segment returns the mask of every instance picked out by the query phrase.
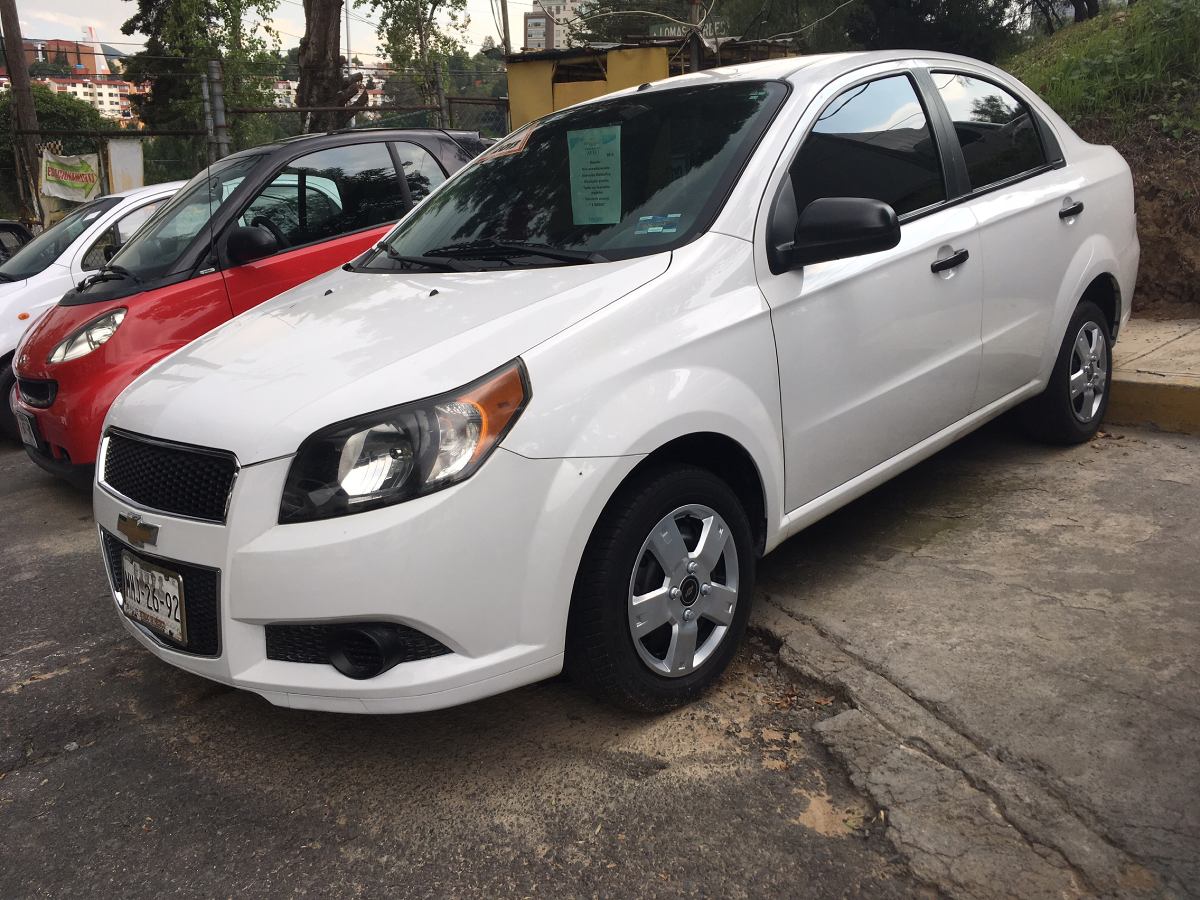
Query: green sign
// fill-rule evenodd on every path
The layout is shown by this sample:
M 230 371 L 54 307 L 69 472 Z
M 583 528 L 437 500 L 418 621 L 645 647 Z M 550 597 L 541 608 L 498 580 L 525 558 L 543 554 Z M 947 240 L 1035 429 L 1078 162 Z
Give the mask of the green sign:
M 567 132 L 573 221 L 577 225 L 616 224 L 621 218 L 621 125 L 614 125 Z

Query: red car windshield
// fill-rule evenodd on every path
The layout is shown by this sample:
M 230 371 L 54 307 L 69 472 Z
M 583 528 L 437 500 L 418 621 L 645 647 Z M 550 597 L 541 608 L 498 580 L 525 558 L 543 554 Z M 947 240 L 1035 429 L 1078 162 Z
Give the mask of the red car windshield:
M 109 266 L 113 270 L 131 275 L 141 281 L 152 281 L 175 271 L 181 258 L 246 176 L 262 159 L 260 154 L 223 160 L 205 169 L 190 181 L 134 235 L 113 258 Z

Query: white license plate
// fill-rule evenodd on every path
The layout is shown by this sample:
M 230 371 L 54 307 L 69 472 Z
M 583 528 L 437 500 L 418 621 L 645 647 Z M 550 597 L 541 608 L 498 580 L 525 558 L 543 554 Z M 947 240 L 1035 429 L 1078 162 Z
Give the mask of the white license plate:
M 122 550 L 122 590 L 123 610 L 126 615 L 157 633 L 181 644 L 186 644 L 186 615 L 184 603 L 183 580 L 179 574 L 141 560 Z
M 32 447 L 37 448 L 38 444 L 35 429 L 35 425 L 31 417 L 22 412 L 15 411 L 15 415 L 19 431 L 22 439 L 24 443 Z

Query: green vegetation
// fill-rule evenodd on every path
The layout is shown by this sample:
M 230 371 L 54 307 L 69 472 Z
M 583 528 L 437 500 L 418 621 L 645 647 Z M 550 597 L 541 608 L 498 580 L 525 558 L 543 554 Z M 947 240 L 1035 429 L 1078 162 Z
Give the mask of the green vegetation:
M 1073 125 L 1091 124 L 1119 136 L 1148 121 L 1176 140 L 1200 132 L 1200 4 L 1193 0 L 1144 0 L 1130 8 L 1109 12 L 1087 22 L 1070 25 L 1002 64 L 1027 84 Z

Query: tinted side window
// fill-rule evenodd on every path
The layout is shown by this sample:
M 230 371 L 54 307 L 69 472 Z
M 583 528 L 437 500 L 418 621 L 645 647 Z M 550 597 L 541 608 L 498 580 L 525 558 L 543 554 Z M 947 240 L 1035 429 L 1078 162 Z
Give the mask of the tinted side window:
M 240 218 L 242 225 L 266 225 L 284 238 L 285 247 L 309 244 L 396 220 L 404 213 L 404 203 L 394 166 L 385 143 L 370 143 L 332 148 L 301 157 L 286 166 L 252 201 Z
M 799 213 L 813 200 L 825 197 L 859 197 L 876 199 L 890 204 L 899 216 L 946 199 L 940 160 L 930 126 L 913 84 L 907 76 L 896 75 L 859 85 L 838 96 L 823 110 L 789 170 Z
M 410 190 L 412 201 L 416 203 L 423 199 L 435 187 L 445 181 L 446 177 L 438 162 L 425 148 L 409 142 L 398 142 L 393 145 L 400 160 Z
M 972 188 L 978 189 L 1042 166 L 1046 161 L 1035 121 L 1026 106 L 1006 90 L 990 82 L 960 74 L 945 72 L 933 72 L 932 77 L 953 122 L 966 162 Z

